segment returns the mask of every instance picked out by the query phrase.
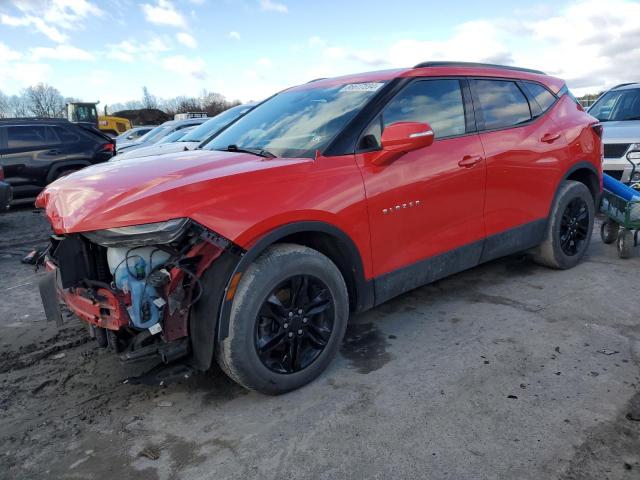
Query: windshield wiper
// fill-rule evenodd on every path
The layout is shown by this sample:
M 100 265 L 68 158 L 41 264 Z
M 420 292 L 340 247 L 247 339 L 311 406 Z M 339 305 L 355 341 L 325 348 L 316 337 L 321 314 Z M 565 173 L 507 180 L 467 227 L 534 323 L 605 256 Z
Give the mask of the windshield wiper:
M 275 158 L 277 156 L 267 150 L 255 148 L 251 148 L 239 147 L 234 144 L 232 144 L 227 146 L 226 150 L 222 150 L 224 151 L 244 153 L 247 153 L 255 155 L 266 158 Z

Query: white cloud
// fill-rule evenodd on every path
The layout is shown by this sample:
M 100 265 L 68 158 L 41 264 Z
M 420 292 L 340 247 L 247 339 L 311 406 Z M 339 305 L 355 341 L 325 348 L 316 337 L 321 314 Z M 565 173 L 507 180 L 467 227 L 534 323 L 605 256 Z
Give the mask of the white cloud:
M 309 46 L 313 48 L 318 47 L 324 47 L 326 44 L 325 40 L 324 40 L 320 37 L 316 36 L 312 36 L 314 37 L 309 38 L 308 43 Z
M 184 17 L 174 6 L 169 0 L 157 0 L 155 5 L 145 3 L 141 5 L 145 18 L 149 22 L 158 25 L 164 25 L 182 28 L 186 28 L 186 22 Z
M 91 61 L 95 59 L 93 55 L 87 51 L 70 45 L 59 45 L 55 47 L 37 47 L 31 49 L 31 57 L 33 61 L 37 61 L 43 59 L 66 60 L 85 61 Z
M 153 61 L 157 60 L 157 54 L 171 50 L 163 38 L 155 37 L 147 42 L 138 42 L 132 43 L 131 41 L 125 40 L 117 44 L 112 44 L 108 45 L 108 50 L 106 54 L 107 58 L 127 63 L 131 63 L 138 59 Z
M 288 9 L 286 5 L 272 0 L 259 0 L 261 10 L 268 11 L 273 11 L 281 13 L 287 13 Z
M 236 40 L 240 40 L 241 38 L 241 36 L 239 32 L 235 31 L 232 31 L 228 33 L 229 38 Z
M 28 27 L 36 30 L 55 42 L 61 43 L 66 41 L 68 37 L 64 31 L 70 31 L 82 29 L 86 19 L 90 17 L 101 17 L 104 12 L 99 8 L 86 0 L 14 0 L 13 4 L 23 15 L 15 16 L 4 14 L 0 15 L 0 23 L 14 27 Z
M 185 76 L 189 76 L 203 81 L 206 78 L 205 63 L 203 59 L 199 57 L 191 58 L 181 55 L 175 55 L 163 59 L 161 63 L 163 68 Z
M 271 60 L 267 58 L 262 58 L 258 60 L 257 64 L 262 67 L 268 68 L 272 68 L 273 66 L 273 64 Z
M 195 38 L 191 35 L 185 32 L 181 32 L 176 35 L 177 40 L 182 44 L 190 48 L 196 48 L 197 46 L 197 42 Z
M 4 43 L 0 42 L 0 63 L 6 63 L 18 60 L 23 56 L 20 52 L 13 50 Z

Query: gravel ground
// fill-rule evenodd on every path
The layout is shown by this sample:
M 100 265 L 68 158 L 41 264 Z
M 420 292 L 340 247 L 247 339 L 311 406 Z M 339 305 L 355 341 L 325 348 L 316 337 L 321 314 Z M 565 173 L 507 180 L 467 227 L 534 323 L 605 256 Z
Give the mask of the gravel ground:
M 640 259 L 619 260 L 613 247 L 603 245 L 595 236 L 586 262 L 568 272 L 546 270 L 518 257 L 496 261 L 414 291 L 352 320 L 339 356 L 319 379 L 303 389 L 275 398 L 244 391 L 218 371 L 198 375 L 179 365 L 156 369 L 152 364 L 122 365 L 115 356 L 97 348 L 78 320 L 69 319 L 61 331 L 45 321 L 37 290 L 38 273 L 18 259 L 46 238 L 48 229 L 42 217 L 25 208 L 0 216 L 0 479 L 72 479 L 137 478 L 141 479 L 280 478 L 587 479 L 640 479 L 640 421 L 640 350 L 640 325 L 637 306 Z

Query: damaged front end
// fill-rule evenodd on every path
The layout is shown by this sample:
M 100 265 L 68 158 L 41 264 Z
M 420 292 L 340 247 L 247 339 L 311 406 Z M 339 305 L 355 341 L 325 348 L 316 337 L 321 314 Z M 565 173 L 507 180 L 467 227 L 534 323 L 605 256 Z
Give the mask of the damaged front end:
M 119 353 L 123 361 L 132 361 L 159 355 L 165 363 L 189 354 L 191 346 L 189 335 L 189 317 L 191 308 L 203 294 L 203 286 L 200 280 L 204 272 L 222 255 L 241 256 L 244 252 L 227 239 L 188 219 L 175 219 L 163 222 L 89 232 L 52 236 L 45 262 L 47 273 L 40 282 L 40 290 L 47 319 L 62 323 L 61 304 L 82 320 L 89 324 L 91 332 L 102 346 L 108 346 Z

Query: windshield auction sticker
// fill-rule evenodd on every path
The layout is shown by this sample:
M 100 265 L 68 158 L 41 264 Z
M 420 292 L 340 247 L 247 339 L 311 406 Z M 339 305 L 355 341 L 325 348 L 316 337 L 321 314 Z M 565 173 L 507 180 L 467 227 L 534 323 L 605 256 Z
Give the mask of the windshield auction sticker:
M 369 82 L 367 83 L 360 83 L 348 84 L 341 88 L 339 92 L 374 92 L 381 88 L 385 84 L 381 82 Z

